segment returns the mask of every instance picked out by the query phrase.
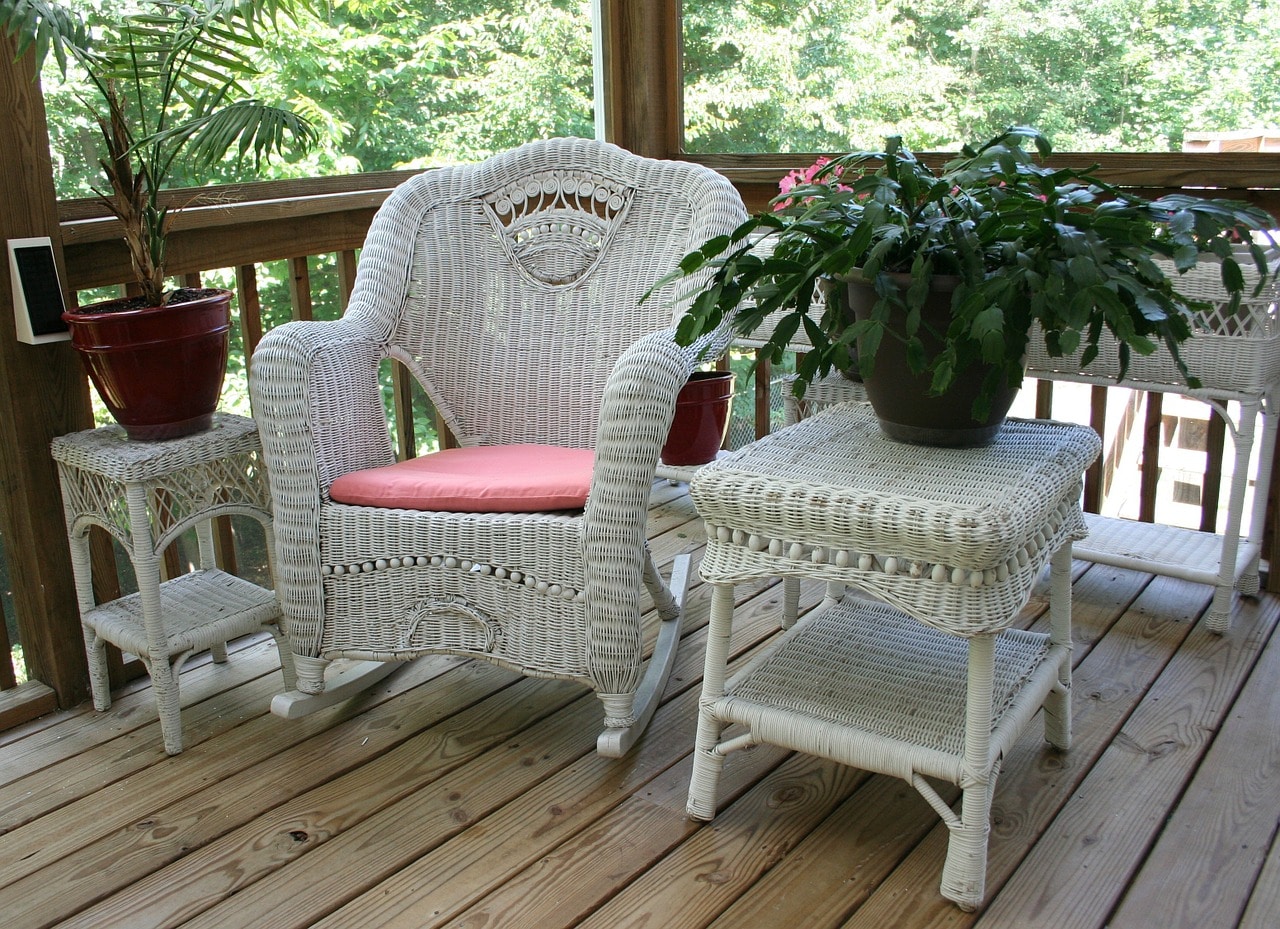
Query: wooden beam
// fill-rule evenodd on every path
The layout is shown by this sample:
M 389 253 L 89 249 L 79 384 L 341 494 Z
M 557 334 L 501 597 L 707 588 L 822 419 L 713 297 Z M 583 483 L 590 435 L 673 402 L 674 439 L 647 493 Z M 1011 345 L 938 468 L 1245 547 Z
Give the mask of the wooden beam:
M 679 0 L 599 0 L 605 99 L 604 130 L 605 138 L 637 154 L 658 158 L 677 157 L 682 150 L 682 84 Z
M 88 676 L 56 471 L 48 446 L 54 437 L 92 425 L 87 383 L 77 357 L 67 341 L 41 345 L 26 345 L 16 340 L 8 261 L 0 262 L 0 433 L 7 437 L 0 445 L 0 464 L 5 478 L 0 484 L 0 526 L 12 574 L 16 620 L 31 677 L 52 687 L 61 706 L 69 707 L 88 696 Z M 44 105 L 30 53 L 18 62 L 11 40 L 0 41 L 0 106 L 9 122 L 0 169 L 0 227 L 4 239 L 46 235 L 53 239 L 56 262 L 63 266 Z
M 11 689 L 0 692 L 0 731 L 11 728 L 54 711 L 58 708 L 54 690 L 36 681 L 28 681 Z
M 246 226 L 218 224 L 194 227 L 173 233 L 168 242 L 169 269 L 173 274 L 243 266 L 357 248 L 361 246 L 375 211 L 372 207 L 362 206 L 357 209 L 314 215 L 264 217 Z M 114 284 L 131 277 L 126 246 L 119 237 L 104 239 L 95 238 L 66 245 L 68 273 L 66 284 L 72 291 Z M 252 211 L 243 214 L 247 219 Z

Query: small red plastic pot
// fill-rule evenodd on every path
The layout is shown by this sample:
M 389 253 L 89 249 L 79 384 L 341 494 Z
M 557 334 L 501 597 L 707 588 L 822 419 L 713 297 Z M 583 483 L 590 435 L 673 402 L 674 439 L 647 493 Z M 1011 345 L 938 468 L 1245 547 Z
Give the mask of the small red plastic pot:
M 713 460 L 723 443 L 727 431 L 733 393 L 734 373 L 719 371 L 700 371 L 693 374 L 678 395 L 675 416 L 661 453 L 664 464 L 685 466 L 705 464 Z

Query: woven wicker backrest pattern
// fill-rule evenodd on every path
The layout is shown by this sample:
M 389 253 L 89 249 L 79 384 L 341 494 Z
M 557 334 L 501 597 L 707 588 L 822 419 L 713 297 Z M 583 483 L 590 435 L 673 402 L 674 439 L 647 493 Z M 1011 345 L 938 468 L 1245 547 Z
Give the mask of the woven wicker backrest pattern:
M 697 222 L 708 176 L 693 165 L 639 159 L 615 147 L 582 140 L 551 140 L 475 165 L 431 171 L 404 184 L 383 207 L 390 222 L 374 222 L 362 259 L 362 273 L 383 259 L 370 253 L 384 248 L 396 256 L 387 266 L 405 274 L 398 293 L 365 273 L 347 315 L 365 321 L 414 362 L 434 403 L 462 444 L 545 443 L 589 447 L 595 439 L 602 388 L 620 353 L 642 335 L 668 326 L 678 310 L 670 289 L 640 306 L 641 296 L 711 233 Z M 406 257 L 402 253 L 406 210 L 415 216 L 412 248 Z

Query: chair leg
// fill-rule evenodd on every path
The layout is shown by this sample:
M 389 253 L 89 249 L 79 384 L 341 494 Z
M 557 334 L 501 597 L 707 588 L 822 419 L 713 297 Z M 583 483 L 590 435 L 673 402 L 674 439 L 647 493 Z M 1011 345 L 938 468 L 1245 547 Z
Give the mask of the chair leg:
M 321 676 L 321 692 L 305 692 L 299 689 L 276 694 L 271 702 L 271 713 L 286 719 L 301 718 L 341 702 L 366 690 L 401 666 L 396 661 L 351 661 L 331 662 L 294 655 L 294 666 L 300 686 L 315 686 L 315 682 L 307 678 L 308 672 L 314 672 L 318 666 Z M 323 669 L 329 665 L 334 672 L 326 676 Z
M 685 601 L 691 577 L 692 555 L 685 554 L 676 557 L 672 566 L 671 603 L 675 606 L 674 615 L 667 615 L 672 611 L 664 610 L 657 642 L 644 676 L 634 698 L 634 722 L 626 728 L 610 728 L 601 733 L 597 742 L 597 751 L 601 756 L 615 758 L 625 755 L 644 731 L 655 712 L 674 664 L 681 635 Z
M 183 749 L 183 738 L 180 715 L 180 697 L 177 673 L 189 652 L 176 656 L 169 656 L 162 654 L 153 654 L 147 664 L 157 705 L 165 752 L 171 756 L 180 754 Z

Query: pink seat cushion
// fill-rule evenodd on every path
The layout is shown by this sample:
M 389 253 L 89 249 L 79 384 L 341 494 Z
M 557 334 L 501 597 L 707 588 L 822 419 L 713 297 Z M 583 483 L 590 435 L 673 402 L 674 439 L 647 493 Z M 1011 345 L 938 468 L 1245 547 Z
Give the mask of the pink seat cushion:
M 527 444 L 449 449 L 383 467 L 349 473 L 332 482 L 330 498 L 339 503 L 379 507 L 470 512 L 531 512 L 583 508 L 590 484 L 594 454 L 592 450 Z

